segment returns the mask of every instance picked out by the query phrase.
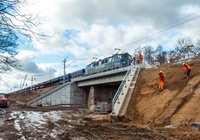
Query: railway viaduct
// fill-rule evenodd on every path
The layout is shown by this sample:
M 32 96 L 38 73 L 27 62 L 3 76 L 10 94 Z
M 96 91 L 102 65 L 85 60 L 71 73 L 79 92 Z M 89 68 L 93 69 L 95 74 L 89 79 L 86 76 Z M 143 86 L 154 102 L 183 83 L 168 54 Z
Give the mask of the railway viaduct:
M 148 62 L 137 66 L 133 65 L 128 67 L 116 69 L 95 74 L 76 78 L 72 79 L 72 81 L 59 86 L 32 100 L 26 105 L 34 107 L 38 105 L 47 106 L 53 106 L 76 107 L 86 107 L 93 111 L 97 112 L 101 112 L 105 113 L 110 112 L 116 116 L 122 116 L 124 115 L 130 99 L 132 94 L 139 74 L 140 68 L 151 68 L 156 66 L 149 65 Z
M 116 69 L 109 71 L 104 72 L 91 75 L 77 78 L 73 79 L 71 82 L 63 84 L 52 90 L 36 98 L 28 103 L 29 106 L 37 106 L 37 104 L 41 104 L 44 106 L 48 106 L 59 105 L 69 107 L 87 107 L 92 110 L 97 110 L 98 106 L 102 106 L 103 105 L 105 110 L 110 111 L 111 111 L 111 106 L 112 100 L 115 94 L 118 89 L 120 84 L 124 77 L 127 71 L 130 67 L 126 67 L 124 68 Z

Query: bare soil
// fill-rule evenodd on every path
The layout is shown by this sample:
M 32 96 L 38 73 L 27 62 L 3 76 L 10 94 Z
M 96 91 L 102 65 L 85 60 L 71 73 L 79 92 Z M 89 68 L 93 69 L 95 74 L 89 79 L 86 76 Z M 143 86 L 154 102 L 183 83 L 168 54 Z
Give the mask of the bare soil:
M 19 140 L 24 139 L 31 140 L 35 139 L 54 140 L 54 139 L 61 140 L 123 140 L 161 140 L 184 139 L 200 139 L 200 135 L 198 130 L 189 126 L 172 128 L 159 127 L 145 128 L 134 126 L 129 123 L 115 122 L 111 122 L 108 115 L 102 115 L 94 114 L 85 109 L 72 109 L 54 108 L 49 109 L 47 108 L 26 108 L 22 109 L 16 108 L 11 109 L 7 109 L 7 113 L 1 116 L 1 120 L 0 131 L 0 139 L 7 140 Z M 51 111 L 60 111 L 61 118 L 57 121 L 53 121 L 50 119 L 45 121 L 42 125 L 38 126 L 36 124 L 28 125 L 26 121 L 26 117 L 22 117 L 23 115 L 25 116 L 31 112 L 47 113 L 47 112 L 51 113 Z M 15 118 L 11 118 L 11 113 L 13 116 L 13 112 L 17 114 Z M 18 126 L 15 125 L 18 124 Z
M 126 114 L 126 118 L 130 120 L 132 124 L 136 124 L 139 126 L 160 126 L 171 125 L 178 126 L 191 124 L 193 122 L 200 122 L 200 111 L 199 107 L 200 91 L 200 61 L 193 61 L 195 62 L 190 62 L 192 69 L 191 75 L 189 80 L 186 79 L 186 75 L 184 73 L 184 69 L 181 64 L 167 65 L 160 67 L 157 69 L 145 69 L 141 71 L 136 87 L 132 95 L 131 101 Z M 165 81 L 165 87 L 163 91 L 159 92 L 158 85 L 159 81 L 158 76 L 159 70 L 162 70 L 166 78 Z

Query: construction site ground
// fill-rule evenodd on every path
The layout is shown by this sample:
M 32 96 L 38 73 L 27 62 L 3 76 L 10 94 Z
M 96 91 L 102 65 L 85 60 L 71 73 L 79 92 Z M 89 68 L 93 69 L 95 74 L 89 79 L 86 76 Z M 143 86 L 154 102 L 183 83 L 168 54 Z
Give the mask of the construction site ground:
M 179 127 L 168 126 L 162 127 L 148 127 L 144 128 L 135 126 L 128 123 L 122 122 L 111 122 L 109 115 L 103 115 L 95 114 L 90 112 L 86 109 L 77 109 L 55 108 L 22 108 L 12 108 L 8 109 L 6 114 L 0 116 L 0 139 L 5 140 L 39 140 L 37 139 L 52 140 L 56 139 L 59 140 L 102 140 L 106 139 L 119 140 L 130 140 L 134 139 L 138 140 L 145 139 L 159 140 L 178 139 L 199 139 L 200 137 L 198 130 L 189 126 Z
M 193 122 L 200 122 L 200 109 L 199 105 L 200 95 L 200 60 L 193 60 L 195 61 L 189 62 L 192 68 L 191 75 L 189 80 L 187 80 L 182 64 L 174 64 L 166 65 L 162 66 L 157 69 L 147 69 L 141 70 L 140 75 L 138 79 L 136 87 L 133 94 L 127 111 L 126 116 L 133 124 L 137 124 L 147 126 L 160 126 L 171 125 L 178 126 L 192 123 Z M 158 88 L 159 79 L 158 74 L 161 69 L 165 76 L 165 86 L 164 90 L 160 92 Z
M 99 139 L 128 140 L 137 139 L 135 140 L 148 139 L 157 140 L 168 139 L 172 140 L 177 139 L 200 139 L 200 132 L 197 127 L 192 127 L 192 122 L 200 122 L 200 110 L 199 106 L 200 92 L 200 62 L 198 59 L 188 63 L 191 63 L 192 70 L 190 79 L 187 81 L 182 64 L 171 64 L 163 65 L 156 69 L 155 68 L 149 69 L 142 69 L 140 72 L 137 83 L 132 95 L 125 117 L 111 119 L 110 114 L 99 114 L 93 113 L 86 109 L 67 108 L 57 107 L 52 108 L 47 107 L 27 108 L 20 108 L 23 106 L 17 106 L 16 100 L 20 99 L 20 102 L 24 100 L 23 98 L 33 95 L 32 93 L 26 93 L 26 96 L 19 95 L 20 98 L 15 94 L 14 98 L 11 97 L 11 103 L 5 114 L 0 115 L 0 139 L 6 140 L 27 139 L 45 139 L 49 140 L 54 139 L 62 140 L 71 139 L 82 140 Z M 158 86 L 159 79 L 158 78 L 158 74 L 161 69 L 165 76 L 165 87 L 163 91 L 159 91 Z

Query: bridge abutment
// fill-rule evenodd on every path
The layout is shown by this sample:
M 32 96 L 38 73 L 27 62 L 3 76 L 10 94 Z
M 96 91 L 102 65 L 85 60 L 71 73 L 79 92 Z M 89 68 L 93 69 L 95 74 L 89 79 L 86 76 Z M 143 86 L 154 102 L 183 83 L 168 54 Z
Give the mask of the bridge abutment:
M 37 98 L 29 102 L 28 105 L 34 107 L 39 105 L 44 106 L 54 106 L 56 105 L 70 107 L 86 107 L 86 91 L 84 88 L 80 88 L 74 83 L 66 83 L 66 84 L 56 88 Z

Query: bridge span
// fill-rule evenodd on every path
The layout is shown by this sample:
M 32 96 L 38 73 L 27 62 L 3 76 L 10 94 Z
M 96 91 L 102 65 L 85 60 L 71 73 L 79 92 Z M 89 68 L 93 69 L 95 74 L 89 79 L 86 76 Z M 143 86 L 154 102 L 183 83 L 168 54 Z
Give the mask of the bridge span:
M 78 87 L 82 87 L 98 85 L 119 85 L 120 83 L 123 79 L 126 73 L 129 68 L 130 67 L 123 67 L 125 68 L 116 69 L 108 71 L 95 74 L 82 77 L 80 77 L 72 79 L 72 81 L 74 84 L 75 82 Z
M 127 72 L 132 67 L 126 67 L 124 68 L 116 69 L 99 73 L 82 77 L 74 78 L 71 82 L 61 85 L 54 89 L 53 89 L 29 102 L 28 103 L 29 106 L 36 106 L 39 104 L 43 106 L 55 106 L 78 107 L 86 107 L 93 111 L 100 112 L 112 112 L 112 101 L 117 91 Z

